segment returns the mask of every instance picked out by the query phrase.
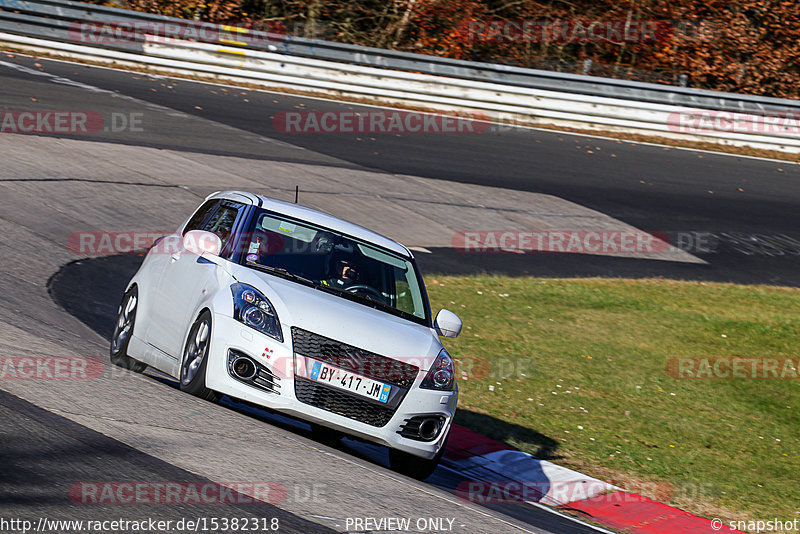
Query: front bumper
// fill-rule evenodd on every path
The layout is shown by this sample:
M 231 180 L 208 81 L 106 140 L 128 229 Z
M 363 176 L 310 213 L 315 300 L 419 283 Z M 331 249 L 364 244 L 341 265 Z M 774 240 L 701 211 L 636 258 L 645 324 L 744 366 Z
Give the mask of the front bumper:
M 215 391 L 293 416 L 311 423 L 316 423 L 362 439 L 406 452 L 427 459 L 433 458 L 442 447 L 455 413 L 457 402 L 457 390 L 448 392 L 419 389 L 424 373 L 420 372 L 403 397 L 386 413 L 390 406 L 365 400 L 357 396 L 305 378 L 307 374 L 301 367 L 298 372 L 297 359 L 293 351 L 291 332 L 284 328 L 284 342 L 282 343 L 246 326 L 227 315 L 216 313 L 214 317 L 205 386 Z M 229 371 L 229 356 L 231 350 L 246 355 L 274 376 L 277 387 L 270 388 L 258 387 L 235 378 Z M 410 420 L 420 416 L 438 416 L 444 418 L 441 430 L 433 441 L 423 441 L 399 435 Z M 360 412 L 360 407 L 371 410 L 366 416 L 357 415 L 362 421 L 353 417 Z M 328 406 L 340 412 L 336 413 L 312 404 Z M 339 409 L 340 403 L 350 403 L 348 409 Z M 347 412 L 350 416 L 340 415 Z

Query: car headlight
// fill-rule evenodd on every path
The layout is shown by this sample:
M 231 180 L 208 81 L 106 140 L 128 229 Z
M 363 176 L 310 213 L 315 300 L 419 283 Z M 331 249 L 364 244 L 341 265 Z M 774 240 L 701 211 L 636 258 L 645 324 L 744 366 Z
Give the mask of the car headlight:
M 279 320 L 273 306 L 265 296 L 252 286 L 240 283 L 231 285 L 234 303 L 234 319 L 283 343 L 283 338 Z
M 454 363 L 451 357 L 443 347 L 427 374 L 425 378 L 420 385 L 421 388 L 439 390 L 450 391 L 454 389 L 455 385 L 455 374 Z

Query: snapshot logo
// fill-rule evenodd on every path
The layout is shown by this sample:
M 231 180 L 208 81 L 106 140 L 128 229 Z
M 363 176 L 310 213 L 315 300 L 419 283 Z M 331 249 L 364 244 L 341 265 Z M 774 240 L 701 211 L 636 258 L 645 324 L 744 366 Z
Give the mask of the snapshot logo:
M 667 126 L 670 131 L 683 134 L 740 133 L 770 135 L 797 135 L 800 131 L 800 113 L 793 112 L 779 113 L 750 114 L 727 111 L 701 110 L 686 110 L 670 113 L 667 118 Z
M 170 43 L 177 40 L 234 44 L 238 45 L 273 44 L 283 41 L 287 30 L 280 21 L 258 22 L 231 22 L 227 24 L 217 24 L 191 21 L 175 22 L 113 20 L 111 21 L 73 21 L 68 28 L 68 37 L 74 42 L 96 45 L 105 45 L 140 42 L 145 41 L 153 43 Z
M 677 357 L 668 360 L 666 369 L 669 376 L 676 379 L 795 379 L 800 378 L 800 358 L 780 357 L 776 358 L 702 357 Z
M 148 482 L 112 481 L 110 482 L 78 482 L 71 485 L 68 496 L 73 503 L 89 505 L 117 505 L 140 504 L 175 505 L 198 504 L 204 505 L 221 504 L 243 504 L 266 503 L 277 505 L 285 500 L 287 494 L 286 487 L 277 482 L 180 482 L 154 481 Z
M 673 22 L 664 20 L 643 20 L 639 21 L 574 19 L 570 20 L 505 20 L 465 21 L 460 24 L 457 31 L 461 39 L 468 42 L 524 42 L 547 43 L 603 42 L 620 43 L 652 43 L 669 40 L 674 32 Z
M 39 356 L 35 357 L 24 356 L 22 357 L 0 357 L 0 380 L 76 380 L 95 379 L 101 376 L 104 370 L 103 364 L 98 359 L 87 357 L 73 357 L 63 356 L 55 357 Z
M 462 113 L 450 114 L 414 112 L 395 110 L 374 110 L 361 112 L 347 111 L 340 112 L 311 110 L 302 112 L 286 111 L 278 113 L 273 120 L 273 126 L 279 133 L 296 134 L 324 134 L 347 133 L 382 134 L 440 134 L 455 133 L 472 134 L 486 132 L 490 126 L 488 115 L 477 113 Z
M 773 532 L 800 532 L 800 518 L 796 518 L 785 520 L 777 518 L 772 519 L 764 520 L 760 519 L 756 520 L 733 520 L 729 521 L 730 529 L 738 532 L 742 531 L 754 533 Z M 727 532 L 728 530 L 720 519 L 715 518 L 711 520 L 711 527 L 714 531 L 718 531 L 724 528 Z
M 457 251 L 467 253 L 499 253 L 503 252 L 526 253 L 547 252 L 597 254 L 656 254 L 669 250 L 669 240 L 665 233 L 647 232 L 636 230 L 546 230 L 544 231 L 465 231 L 456 233 L 452 239 L 452 247 Z
M 120 133 L 124 131 L 143 132 L 143 113 L 111 113 L 108 123 L 101 114 L 95 111 L 10 110 L 0 112 L 0 133 L 33 134 L 88 134 L 102 132 Z

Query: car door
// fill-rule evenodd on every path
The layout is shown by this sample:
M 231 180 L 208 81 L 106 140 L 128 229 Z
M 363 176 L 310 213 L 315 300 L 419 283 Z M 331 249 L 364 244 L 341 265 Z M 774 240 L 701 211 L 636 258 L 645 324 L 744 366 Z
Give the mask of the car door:
M 156 243 L 150 253 L 152 257 L 148 257 L 148 284 L 144 284 L 142 298 L 143 302 L 140 308 L 146 310 L 147 320 L 140 323 L 146 328 L 139 334 L 143 340 L 152 345 L 159 347 L 163 346 L 164 329 L 163 316 L 165 312 L 164 304 L 170 295 L 164 295 L 161 283 L 166 268 L 173 262 L 172 255 L 180 250 L 180 244 L 183 234 L 191 230 L 199 230 L 218 207 L 221 201 L 220 199 L 213 199 L 205 202 L 198 208 L 183 228 L 170 235 L 165 236 Z
M 213 294 L 219 289 L 220 281 L 228 278 L 224 270 L 218 263 L 225 260 L 217 257 L 203 257 L 181 245 L 179 250 L 171 253 L 158 284 L 156 300 L 159 308 L 159 325 L 153 324 L 151 328 L 153 334 L 150 338 L 150 343 L 174 358 L 179 359 L 185 336 L 200 300 L 206 296 Z M 221 200 L 203 221 L 199 228 L 190 228 L 188 223 L 184 233 L 194 229 L 206 230 L 214 233 L 221 238 L 224 257 L 227 242 L 231 240 L 235 228 L 244 213 L 244 205 L 233 201 Z

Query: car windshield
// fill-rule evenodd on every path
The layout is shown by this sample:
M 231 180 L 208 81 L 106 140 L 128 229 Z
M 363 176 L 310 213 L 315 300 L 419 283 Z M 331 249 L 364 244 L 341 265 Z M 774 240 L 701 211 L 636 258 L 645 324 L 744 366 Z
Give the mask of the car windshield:
M 427 321 L 426 308 L 418 274 L 413 261 L 390 251 L 332 230 L 292 219 L 260 209 L 246 238 L 243 263 L 249 267 L 263 270 L 343 297 L 423 324 Z

